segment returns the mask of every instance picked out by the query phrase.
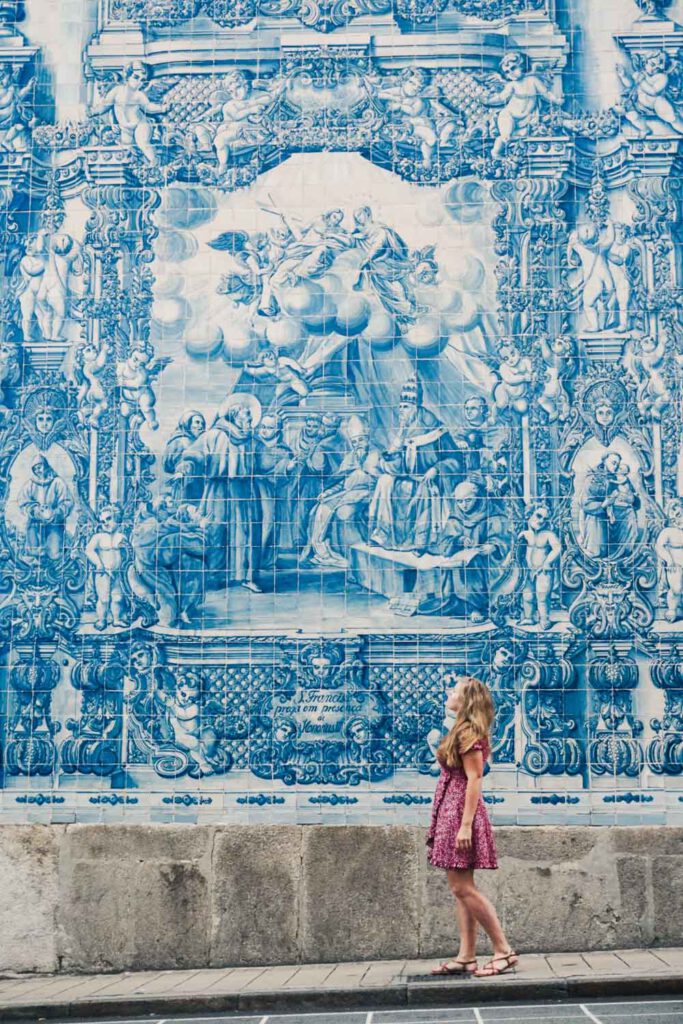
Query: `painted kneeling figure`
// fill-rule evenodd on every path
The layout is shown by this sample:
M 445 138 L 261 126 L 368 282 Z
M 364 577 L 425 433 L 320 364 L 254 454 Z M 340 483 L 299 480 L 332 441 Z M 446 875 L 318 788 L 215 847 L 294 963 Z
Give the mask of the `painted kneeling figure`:
M 493 702 L 489 688 L 475 677 L 459 677 L 446 702 L 446 715 L 452 726 L 436 751 L 441 771 L 434 798 L 431 822 L 427 838 L 429 864 L 447 871 L 449 886 L 455 898 L 460 935 L 460 946 L 457 956 L 433 969 L 432 974 L 490 976 L 504 973 L 516 967 L 518 957 L 506 938 L 493 905 L 476 887 L 473 874 L 476 869 L 496 869 L 498 865 L 493 833 L 481 792 L 484 763 L 491 756 L 490 733 L 494 717 Z M 479 924 L 486 931 L 493 948 L 492 959 L 480 969 L 477 964 L 476 945 Z

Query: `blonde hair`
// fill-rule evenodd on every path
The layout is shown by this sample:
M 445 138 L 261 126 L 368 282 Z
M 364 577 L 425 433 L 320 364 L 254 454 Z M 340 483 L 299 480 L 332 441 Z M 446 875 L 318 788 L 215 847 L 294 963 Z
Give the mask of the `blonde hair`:
M 437 756 L 440 763 L 449 768 L 459 767 L 462 763 L 462 754 L 471 748 L 474 743 L 483 740 L 490 742 L 489 737 L 495 714 L 491 691 L 482 681 L 472 676 L 461 676 L 456 679 L 456 683 L 463 683 L 462 704 L 458 712 L 456 722 L 441 742 L 437 751 Z

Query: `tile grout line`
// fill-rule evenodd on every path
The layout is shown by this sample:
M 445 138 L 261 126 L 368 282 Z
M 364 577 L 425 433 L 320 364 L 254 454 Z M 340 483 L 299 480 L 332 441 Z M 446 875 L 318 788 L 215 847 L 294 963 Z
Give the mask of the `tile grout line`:
M 584 1004 L 579 1004 L 579 1007 L 586 1017 L 595 1024 L 603 1024 L 603 1022 L 588 1009 Z

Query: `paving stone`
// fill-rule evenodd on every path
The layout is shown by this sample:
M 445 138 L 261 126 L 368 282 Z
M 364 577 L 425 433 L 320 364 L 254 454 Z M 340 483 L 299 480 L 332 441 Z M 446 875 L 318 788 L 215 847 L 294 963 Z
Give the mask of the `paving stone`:
M 334 969 L 334 965 L 320 965 L 322 966 L 300 968 L 296 973 L 291 976 L 284 986 L 286 988 L 299 988 L 304 989 L 324 986 L 332 973 Z
M 615 953 L 599 952 L 601 953 L 583 953 L 582 958 L 592 970 L 597 972 L 618 974 L 623 972 L 623 963 Z
M 185 971 L 165 971 L 160 973 L 148 981 L 143 982 L 139 987 L 137 991 L 140 995 L 159 995 L 173 992 L 184 983 L 195 977 L 198 972 L 197 970 L 189 970 Z
M 225 976 L 214 982 L 211 988 L 211 994 L 230 993 L 238 993 L 247 989 L 249 985 L 256 982 L 268 972 L 268 968 L 236 968 Z
M 62 1008 L 61 1016 L 85 1015 L 96 1016 L 104 1012 L 135 1017 L 135 1011 L 147 1013 L 153 1008 L 163 1013 L 164 1000 L 173 1000 L 174 1011 L 164 1014 L 170 1018 L 227 1008 L 217 1000 L 234 998 L 229 1007 L 236 1009 L 240 999 L 255 1010 L 284 1004 L 313 1011 L 334 991 L 336 1001 L 364 999 L 379 1004 L 384 1000 L 435 1003 L 463 996 L 472 1002 L 493 998 L 513 1000 L 571 994 L 575 1000 L 595 998 L 609 982 L 609 994 L 670 992 L 682 986 L 683 947 L 652 950 L 603 951 L 578 954 L 524 955 L 517 972 L 498 978 L 409 981 L 412 972 L 431 967 L 432 961 L 422 959 L 306 965 L 277 965 L 267 968 L 212 969 L 81 976 L 32 976 L 20 979 L 5 979 L 0 982 L 0 1013 L 12 1006 L 22 1007 Z M 540 1022 L 544 1015 L 529 1012 L 528 1021 Z M 402 1019 L 397 1015 L 398 1024 L 419 1024 L 418 1019 Z M 442 1021 L 441 1016 L 422 1017 L 422 1021 Z M 489 1012 L 481 1020 L 494 1024 Z M 183 1014 L 176 1012 L 179 1004 L 186 1008 Z M 384 1024 L 381 1017 L 373 1024 Z M 306 1017 L 302 1024 L 312 1024 Z
M 644 950 L 617 950 L 616 954 L 620 960 L 624 963 L 631 969 L 642 972 L 653 971 L 667 971 L 667 965 L 656 955 L 656 951 Z
M 550 954 L 545 958 L 548 964 L 557 977 L 565 977 L 579 973 L 593 973 L 592 969 L 583 959 L 581 955 L 577 954 Z
M 247 982 L 243 986 L 244 991 L 257 988 L 264 991 L 275 991 L 285 986 L 289 979 L 296 975 L 299 970 L 299 966 L 279 966 L 266 968 L 260 973 L 256 974 Z

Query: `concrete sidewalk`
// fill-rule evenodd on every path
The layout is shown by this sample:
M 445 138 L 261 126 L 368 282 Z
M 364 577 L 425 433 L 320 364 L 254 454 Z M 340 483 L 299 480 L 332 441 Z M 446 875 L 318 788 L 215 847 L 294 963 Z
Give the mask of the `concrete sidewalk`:
M 516 973 L 493 979 L 431 979 L 428 973 L 436 961 L 393 961 L 243 968 L 205 969 L 89 975 L 41 975 L 0 977 L 0 1019 L 120 1017 L 246 1011 L 266 1013 L 364 1007 L 451 1005 L 504 1000 L 571 999 L 683 993 L 683 948 L 582 953 L 523 955 Z

